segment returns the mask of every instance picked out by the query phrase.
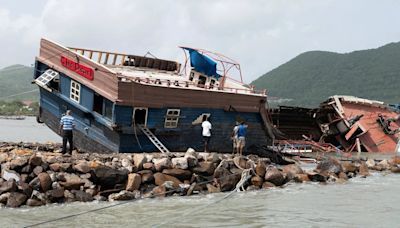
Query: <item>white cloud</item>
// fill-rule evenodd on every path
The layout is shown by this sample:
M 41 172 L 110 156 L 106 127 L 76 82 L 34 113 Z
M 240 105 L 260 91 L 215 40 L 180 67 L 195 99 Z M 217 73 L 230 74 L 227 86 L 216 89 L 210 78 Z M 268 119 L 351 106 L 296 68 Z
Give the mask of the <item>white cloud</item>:
M 386 43 L 399 40 L 400 6 L 397 1 L 370 1 L 356 0 L 350 1 L 290 0 L 254 0 L 250 1 L 230 0 L 210 0 L 188 1 L 183 0 L 141 1 L 119 0 L 112 1 L 100 0 L 71 0 L 67 1 L 53 0 L 42 0 L 40 8 L 34 2 L 18 1 L 13 5 L 1 4 L 0 9 L 0 51 L 0 67 L 16 63 L 31 64 L 37 54 L 40 37 L 47 37 L 65 45 L 124 52 L 141 55 L 150 51 L 158 57 L 176 59 L 182 57 L 182 52 L 176 47 L 180 45 L 203 48 L 222 53 L 240 62 L 247 82 L 291 59 L 302 52 L 316 49 L 342 52 L 377 47 Z M 21 9 L 18 13 L 14 9 Z

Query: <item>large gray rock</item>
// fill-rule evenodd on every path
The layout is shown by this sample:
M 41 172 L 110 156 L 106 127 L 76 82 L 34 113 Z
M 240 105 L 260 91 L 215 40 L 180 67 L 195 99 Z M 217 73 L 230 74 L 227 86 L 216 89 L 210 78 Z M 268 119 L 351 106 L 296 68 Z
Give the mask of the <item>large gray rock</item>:
M 266 182 L 270 182 L 277 186 L 280 186 L 284 184 L 285 182 L 285 178 L 283 174 L 274 166 L 268 166 L 266 170 L 266 173 L 264 179 Z
M 124 184 L 127 179 L 129 173 L 125 170 L 118 170 L 105 166 L 100 166 L 90 171 L 91 172 L 91 176 L 90 180 L 94 183 L 101 186 L 102 189 L 111 189 L 115 187 L 115 185 L 120 184 Z
M 2 178 L 7 181 L 11 179 L 13 179 L 18 182 L 19 182 L 21 177 L 20 176 L 18 173 L 12 170 L 10 170 L 2 169 Z
M 73 167 L 74 170 L 79 172 L 82 173 L 86 173 L 90 172 L 91 169 L 88 162 L 86 161 L 81 161 L 79 162 L 75 165 Z
M 153 159 L 153 161 L 156 171 L 160 172 L 161 171 L 164 169 L 168 169 L 172 167 L 172 163 L 170 159 L 168 158 L 162 158 L 158 159 Z
M 172 169 L 165 169 L 161 172 L 168 175 L 173 176 L 177 178 L 182 181 L 186 180 L 190 180 L 192 174 L 189 170 L 185 170 L 176 168 Z
M 128 179 L 126 189 L 127 191 L 131 191 L 138 190 L 140 187 L 142 181 L 141 178 L 141 174 L 131 173 L 128 175 Z
M 188 162 L 186 157 L 181 157 L 179 158 L 173 158 L 171 159 L 172 163 L 172 168 L 177 169 L 181 169 L 185 170 L 188 169 Z
M 27 196 L 25 194 L 16 192 L 12 192 L 9 197 L 7 201 L 7 207 L 13 207 L 15 208 L 20 206 L 25 203 L 26 199 L 27 201 Z
M 118 200 L 116 201 L 123 200 L 131 200 L 135 199 L 140 198 L 140 193 L 139 191 L 135 191 L 133 192 L 124 190 L 118 193 L 110 194 L 108 198 L 110 202 L 111 201 Z
M 145 154 L 134 154 L 133 157 L 133 161 L 135 166 L 140 170 L 143 168 L 143 164 L 147 162 L 147 159 Z
M 93 201 L 93 198 L 91 194 L 81 190 L 72 190 L 71 193 L 73 193 L 75 197 L 76 200 L 79 201 L 84 202 L 88 202 Z
M 316 170 L 320 173 L 324 175 L 334 174 L 338 174 L 343 171 L 343 170 L 342 166 L 339 160 L 333 157 L 329 157 L 325 159 L 318 164 Z
M 2 183 L 2 185 L 0 187 L 0 194 L 2 194 L 8 192 L 15 192 L 17 189 L 17 185 L 15 180 L 13 179 L 11 179 L 7 181 Z

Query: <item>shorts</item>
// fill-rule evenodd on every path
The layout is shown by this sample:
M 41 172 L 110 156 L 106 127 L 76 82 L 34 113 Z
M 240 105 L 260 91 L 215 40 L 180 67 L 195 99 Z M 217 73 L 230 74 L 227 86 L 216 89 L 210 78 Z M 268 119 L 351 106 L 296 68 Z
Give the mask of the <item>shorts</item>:
M 233 144 L 233 148 L 237 148 L 238 146 L 238 138 L 234 137 L 232 139 Z
M 244 148 L 245 144 L 245 137 L 239 137 L 237 140 L 237 148 Z
M 208 143 L 209 143 L 211 137 L 209 136 L 203 136 L 203 142 Z

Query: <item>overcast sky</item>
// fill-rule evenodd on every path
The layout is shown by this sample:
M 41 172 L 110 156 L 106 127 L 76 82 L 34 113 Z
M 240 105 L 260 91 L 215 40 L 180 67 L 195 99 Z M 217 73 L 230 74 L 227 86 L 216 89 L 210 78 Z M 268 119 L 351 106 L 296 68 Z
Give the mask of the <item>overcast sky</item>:
M 313 50 L 322 50 L 338 52 L 349 52 L 356 50 L 376 48 L 390 42 L 400 42 L 400 1 L 396 0 L 245 0 L 161 0 L 157 1 L 147 0 L 139 1 L 131 0 L 0 0 L 0 68 L 16 63 L 30 65 L 38 53 L 40 37 L 45 37 L 68 46 L 89 48 L 143 55 L 148 51 L 160 58 L 181 60 L 183 53 L 177 46 L 188 46 L 206 49 L 218 52 L 237 60 L 241 65 L 246 83 L 250 82 L 265 73 L 288 61 L 303 52 Z

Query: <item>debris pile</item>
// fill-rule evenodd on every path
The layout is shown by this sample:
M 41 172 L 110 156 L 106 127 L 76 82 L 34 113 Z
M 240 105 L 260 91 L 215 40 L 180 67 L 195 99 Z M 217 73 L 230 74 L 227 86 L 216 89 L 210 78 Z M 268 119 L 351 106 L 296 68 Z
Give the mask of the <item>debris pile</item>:
M 102 201 L 129 200 L 151 197 L 161 197 L 173 195 L 182 195 L 201 194 L 230 191 L 236 188 L 244 171 L 250 170 L 251 177 L 242 187 L 247 190 L 267 189 L 272 187 L 283 186 L 289 182 L 305 182 L 309 181 L 326 182 L 343 182 L 350 178 L 357 176 L 367 177 L 372 170 L 380 171 L 389 170 L 396 173 L 400 173 L 400 159 L 385 160 L 378 162 L 374 160 L 350 162 L 341 162 L 334 158 L 327 158 L 321 161 L 314 171 L 305 171 L 297 164 L 282 165 L 274 163 L 268 158 L 263 158 L 256 155 L 249 155 L 241 157 L 234 157 L 229 154 L 199 153 L 189 148 L 186 153 L 122 154 L 103 154 L 73 153 L 70 157 L 57 152 L 61 149 L 58 144 L 21 144 L 0 143 L 0 161 L 1 167 L 0 190 L 0 203 L 9 207 L 18 207 L 23 205 L 34 206 L 39 206 L 51 203 L 64 203 L 76 201 L 86 202 L 96 200 Z

